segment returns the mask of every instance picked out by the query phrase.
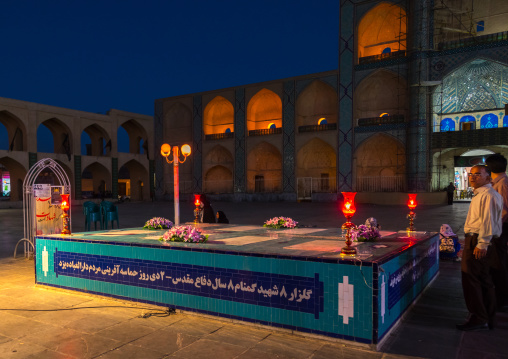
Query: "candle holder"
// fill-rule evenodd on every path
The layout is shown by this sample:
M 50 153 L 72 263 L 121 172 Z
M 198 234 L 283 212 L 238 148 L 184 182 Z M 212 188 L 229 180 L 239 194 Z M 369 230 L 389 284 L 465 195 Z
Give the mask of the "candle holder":
M 63 228 L 61 232 L 61 234 L 63 234 L 67 235 L 71 234 L 70 225 L 70 219 L 68 213 L 68 212 L 70 208 L 69 201 L 69 194 L 62 194 L 61 197 L 62 197 L 61 208 L 63 210 L 62 219 L 62 224 Z
M 344 202 L 342 207 L 342 211 L 346 218 L 346 222 L 342 225 L 341 229 L 346 231 L 345 237 L 346 239 L 346 247 L 343 247 L 341 251 L 341 255 L 348 256 L 355 256 L 357 252 L 355 248 L 352 247 L 352 239 L 351 231 L 357 227 L 350 221 L 352 217 L 356 211 L 355 203 L 354 202 L 354 198 L 357 192 L 342 192 L 344 198 Z
M 195 220 L 194 218 L 194 223 L 196 226 L 199 222 L 199 217 L 201 213 L 201 207 L 200 209 L 201 203 L 201 195 L 199 194 L 194 194 L 194 203 L 195 207 L 194 212 Z
M 408 194 L 409 198 L 407 204 L 410 211 L 407 217 L 409 220 L 409 226 L 407 229 L 408 232 L 412 232 L 415 231 L 414 224 L 414 220 L 416 216 L 414 210 L 416 207 L 418 203 L 417 204 L 416 198 L 417 194 Z

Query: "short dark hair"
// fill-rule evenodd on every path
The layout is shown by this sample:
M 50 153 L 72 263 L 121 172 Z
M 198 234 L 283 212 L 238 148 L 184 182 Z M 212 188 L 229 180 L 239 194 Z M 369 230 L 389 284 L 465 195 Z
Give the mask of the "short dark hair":
M 475 167 L 480 169 L 483 168 L 488 175 L 491 176 L 491 172 L 492 172 L 490 168 L 486 165 L 481 165 L 480 164 L 472 166 L 472 168 L 476 168 Z
M 486 165 L 490 168 L 493 173 L 502 173 L 506 172 L 507 164 L 507 160 L 503 155 L 499 154 L 493 154 L 488 157 L 485 161 Z

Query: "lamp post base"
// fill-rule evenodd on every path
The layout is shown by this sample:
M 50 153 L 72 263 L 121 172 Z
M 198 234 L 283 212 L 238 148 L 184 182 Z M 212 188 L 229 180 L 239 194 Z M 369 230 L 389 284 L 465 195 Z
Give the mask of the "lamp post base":
M 341 256 L 355 256 L 357 253 L 356 249 L 350 246 L 347 246 L 341 249 Z

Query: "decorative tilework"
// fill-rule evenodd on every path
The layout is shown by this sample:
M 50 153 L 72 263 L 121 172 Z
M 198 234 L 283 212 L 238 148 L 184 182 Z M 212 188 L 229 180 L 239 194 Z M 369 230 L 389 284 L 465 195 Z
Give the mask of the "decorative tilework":
M 74 181 L 75 199 L 81 199 L 82 197 L 82 177 L 81 160 L 81 156 L 79 155 L 74 155 Z
M 245 88 L 235 90 L 235 110 L 234 127 L 235 145 L 234 190 L 235 193 L 246 193 L 246 141 L 245 137 L 246 127 L 246 118 L 245 95 Z
M 160 148 L 163 143 L 164 128 L 163 123 L 163 101 L 155 101 L 154 126 L 154 142 L 155 140 L 154 148 Z M 154 166 L 155 164 L 155 196 L 158 198 L 162 197 L 164 193 L 164 171 L 163 166 L 164 164 L 162 156 L 158 156 L 158 151 L 156 151 L 155 161 Z M 153 182 L 153 178 L 151 178 L 151 182 Z
M 286 193 L 294 193 L 296 188 L 295 183 L 295 110 L 296 88 L 295 81 L 286 81 L 284 84 L 283 111 L 283 125 L 282 123 L 283 131 L 283 191 Z
M 343 317 L 343 324 L 349 324 L 349 318 L 354 318 L 354 286 L 348 283 L 348 276 L 343 276 L 343 282 L 338 284 L 338 291 L 339 296 L 338 301 L 339 301 L 338 314 Z
M 38 159 L 37 160 L 37 156 L 38 158 L 37 153 L 28 152 L 29 169 L 30 168 L 37 163 Z
M 203 128 L 202 100 L 201 95 L 196 95 L 193 99 L 193 147 L 192 151 L 193 173 L 193 182 L 194 192 L 202 192 L 202 150 Z

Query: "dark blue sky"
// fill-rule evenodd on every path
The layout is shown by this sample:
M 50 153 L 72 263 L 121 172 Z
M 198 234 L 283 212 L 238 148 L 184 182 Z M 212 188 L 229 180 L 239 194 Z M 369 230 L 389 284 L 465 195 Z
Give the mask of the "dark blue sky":
M 16 1 L 2 1 L 0 20 L 2 59 L 0 69 L 1 86 L 0 96 L 86 111 L 103 113 L 111 108 L 153 115 L 154 99 L 336 69 L 338 61 L 339 0 L 268 0 L 246 1 L 237 0 L 123 1 L 96 0 L 80 1 Z

